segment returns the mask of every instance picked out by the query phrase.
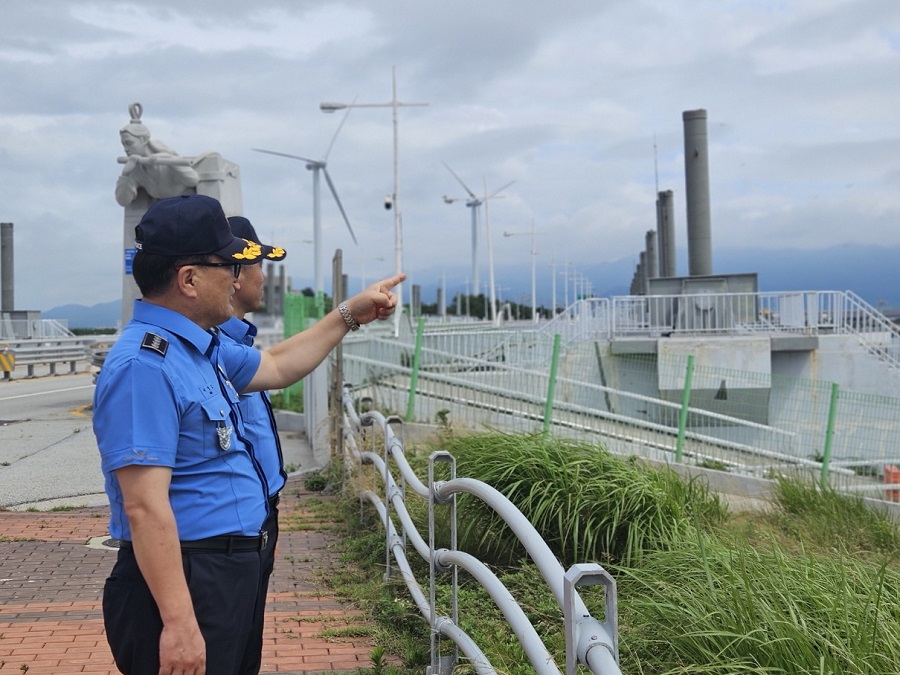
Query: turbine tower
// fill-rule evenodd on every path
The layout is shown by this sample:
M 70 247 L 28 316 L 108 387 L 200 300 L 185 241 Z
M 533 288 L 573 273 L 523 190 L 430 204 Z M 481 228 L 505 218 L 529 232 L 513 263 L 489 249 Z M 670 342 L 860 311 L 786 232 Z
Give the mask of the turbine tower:
M 332 180 L 327 170 L 327 159 L 333 147 L 337 137 L 349 114 L 349 108 L 341 121 L 323 157 L 317 160 L 297 155 L 256 148 L 252 149 L 258 152 L 304 161 L 307 169 L 313 172 L 313 216 L 314 276 L 315 290 L 318 298 L 321 298 L 324 291 L 322 257 L 322 250 L 320 192 L 320 172 L 324 175 L 326 182 L 346 225 L 354 243 L 359 244 Z
M 472 254 L 472 295 L 479 296 L 478 247 L 478 208 L 484 204 L 487 200 L 493 198 L 516 181 L 512 181 L 488 194 L 485 186 L 485 193 L 478 197 L 444 161 L 444 165 L 448 170 L 461 185 L 469 196 L 465 197 L 450 197 L 446 195 L 442 199 L 448 204 L 465 200 L 466 204 L 471 210 L 471 232 Z

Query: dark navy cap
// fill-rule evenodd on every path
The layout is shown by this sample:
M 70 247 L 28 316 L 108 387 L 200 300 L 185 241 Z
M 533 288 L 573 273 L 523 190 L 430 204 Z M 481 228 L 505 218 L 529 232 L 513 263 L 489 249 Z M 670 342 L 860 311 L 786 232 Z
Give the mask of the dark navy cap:
M 219 201 L 209 196 L 193 194 L 163 199 L 156 202 L 146 211 L 135 229 L 136 248 L 146 253 L 174 257 L 215 254 L 236 263 L 251 264 L 261 260 L 262 252 L 259 244 L 234 236 Z
M 227 220 L 233 234 L 236 236 L 257 244 L 261 248 L 262 256 L 266 259 L 273 261 L 278 261 L 283 260 L 286 256 L 286 252 L 283 248 L 262 244 L 251 222 L 246 218 L 242 216 L 230 216 Z

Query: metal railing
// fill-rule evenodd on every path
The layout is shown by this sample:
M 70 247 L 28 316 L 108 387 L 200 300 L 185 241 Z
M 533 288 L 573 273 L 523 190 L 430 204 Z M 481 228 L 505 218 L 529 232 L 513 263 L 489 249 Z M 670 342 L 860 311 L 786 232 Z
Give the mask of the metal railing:
M 436 452 L 430 457 L 428 483 L 423 483 L 408 464 L 400 438 L 395 434 L 387 418 L 377 411 L 357 412 L 349 387 L 345 387 L 342 400 L 344 449 L 355 462 L 374 465 L 384 487 L 383 497 L 368 489 L 361 496 L 374 506 L 385 529 L 385 551 L 387 575 L 396 567 L 423 618 L 428 621 L 431 631 L 431 665 L 428 672 L 434 675 L 449 675 L 462 650 L 475 672 L 484 675 L 495 675 L 496 671 L 483 651 L 460 626 L 458 612 L 458 570 L 465 570 L 482 586 L 503 613 L 535 672 L 541 675 L 557 675 L 562 672 L 523 610 L 499 579 L 478 558 L 457 549 L 456 494 L 465 493 L 481 499 L 505 521 L 537 566 L 563 613 L 566 638 L 566 673 L 574 675 L 579 664 L 597 675 L 619 675 L 618 654 L 617 604 L 615 580 L 598 564 L 578 564 L 565 571 L 530 522 L 503 494 L 483 482 L 455 476 L 455 459 L 447 452 Z M 605 592 L 605 617 L 601 622 L 591 616 L 577 591 L 578 586 L 603 585 Z M 429 501 L 428 541 L 420 534 L 406 506 L 405 500 L 408 493 Z M 450 508 L 450 548 L 437 548 L 435 541 L 435 514 L 438 507 Z M 407 542 L 429 565 L 429 592 L 427 597 L 415 577 L 407 556 Z M 439 574 L 450 574 L 451 610 L 449 615 L 439 614 L 435 600 Z M 381 453 L 364 450 L 363 430 L 376 424 L 384 441 Z M 435 464 L 448 464 L 450 480 L 435 481 Z M 403 485 L 398 485 L 390 471 L 391 460 L 399 469 Z M 442 649 L 441 642 L 445 638 L 452 642 L 452 650 Z M 399 534 L 393 522 L 392 511 L 402 525 Z M 373 447 L 376 435 L 371 433 Z
M 15 341 L 29 339 L 59 338 L 72 337 L 73 333 L 68 328 L 67 320 L 45 319 L 10 319 L 5 313 L 0 320 L 0 341 Z
M 716 293 L 681 295 L 625 296 L 580 299 L 539 329 L 545 333 L 562 335 L 564 345 L 592 339 L 655 338 L 677 335 L 729 334 L 734 335 L 780 334 L 813 336 L 832 335 L 854 335 L 864 347 L 893 367 L 900 368 L 900 328 L 877 310 L 850 291 L 794 291 L 790 292 Z
M 24 370 L 26 378 L 36 377 L 35 366 L 48 366 L 49 375 L 57 375 L 57 365 L 68 364 L 68 373 L 75 373 L 80 362 L 93 360 L 94 365 L 100 365 L 97 361 L 97 353 L 103 353 L 114 340 L 116 336 L 84 336 L 80 337 L 69 337 L 30 339 L 11 341 L 0 344 L 0 369 L 5 380 L 11 380 L 18 371 Z
M 687 380 L 687 354 L 660 359 L 656 353 L 618 354 L 601 339 L 568 344 L 554 371 L 549 336 L 530 330 L 476 330 L 470 337 L 438 327 L 426 331 L 420 340 L 349 336 L 343 343 L 344 381 L 354 382 L 358 395 L 373 397 L 382 409 L 405 413 L 407 421 L 447 420 L 462 429 L 494 429 L 514 433 L 533 433 L 541 429 L 559 436 L 600 443 L 615 454 L 635 454 L 662 461 L 682 461 L 742 475 L 762 477 L 785 471 L 805 471 L 843 491 L 858 491 L 900 501 L 900 490 L 884 486 L 896 478 L 895 466 L 900 466 L 900 398 L 856 391 L 844 385 L 836 396 L 833 382 L 771 372 L 755 372 L 706 365 L 694 367 L 692 385 Z M 868 334 L 862 316 L 835 308 L 832 330 L 842 331 L 852 344 Z M 886 326 L 869 322 L 878 332 Z

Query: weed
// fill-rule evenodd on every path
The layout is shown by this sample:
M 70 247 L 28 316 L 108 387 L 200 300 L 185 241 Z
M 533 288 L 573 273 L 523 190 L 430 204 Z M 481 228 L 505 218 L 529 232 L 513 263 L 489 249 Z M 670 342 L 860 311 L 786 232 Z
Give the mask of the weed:
M 307 490 L 315 492 L 323 491 L 328 486 L 328 479 L 321 473 L 317 471 L 309 474 L 304 478 L 304 486 Z

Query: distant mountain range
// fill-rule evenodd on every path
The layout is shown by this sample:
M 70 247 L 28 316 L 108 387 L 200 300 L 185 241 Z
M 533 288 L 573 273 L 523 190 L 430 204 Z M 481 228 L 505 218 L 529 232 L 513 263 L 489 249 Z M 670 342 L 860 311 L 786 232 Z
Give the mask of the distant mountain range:
M 848 245 L 815 251 L 801 250 L 723 249 L 713 253 L 713 269 L 720 274 L 757 273 L 760 291 L 835 290 L 851 291 L 875 307 L 894 314 L 900 306 L 900 246 L 886 247 Z M 627 295 L 637 260 L 637 255 L 632 259 L 622 259 L 612 262 L 574 266 L 578 273 L 591 281 L 593 293 L 599 296 Z M 116 327 L 121 317 L 121 300 L 115 300 L 90 306 L 74 304 L 55 307 L 42 313 L 43 318 L 66 319 L 70 328 L 95 328 Z M 514 299 L 522 304 L 530 304 L 531 274 L 530 261 L 524 261 L 514 266 L 497 266 L 495 276 L 504 289 L 500 295 L 505 299 Z M 538 302 L 548 307 L 551 303 L 549 256 L 548 262 L 542 262 L 537 272 Z M 420 285 L 422 301 L 429 304 L 435 301 L 440 279 L 437 273 L 435 279 L 416 278 L 411 281 Z M 565 296 L 560 265 L 557 270 L 557 305 L 562 306 Z M 686 275 L 688 265 L 686 255 L 676 263 L 680 275 Z M 309 283 L 294 281 L 294 289 L 299 290 Z M 456 276 L 463 278 L 469 269 L 462 266 Z M 351 277 L 350 288 L 359 288 L 359 280 Z M 454 293 L 448 288 L 447 303 L 451 302 Z M 594 245 L 599 249 L 603 248 L 601 242 Z M 486 288 L 486 277 L 481 287 Z
M 122 305 L 121 300 L 116 300 L 89 306 L 71 304 L 55 307 L 42 313 L 42 318 L 49 319 L 66 320 L 69 328 L 116 328 L 121 319 Z

